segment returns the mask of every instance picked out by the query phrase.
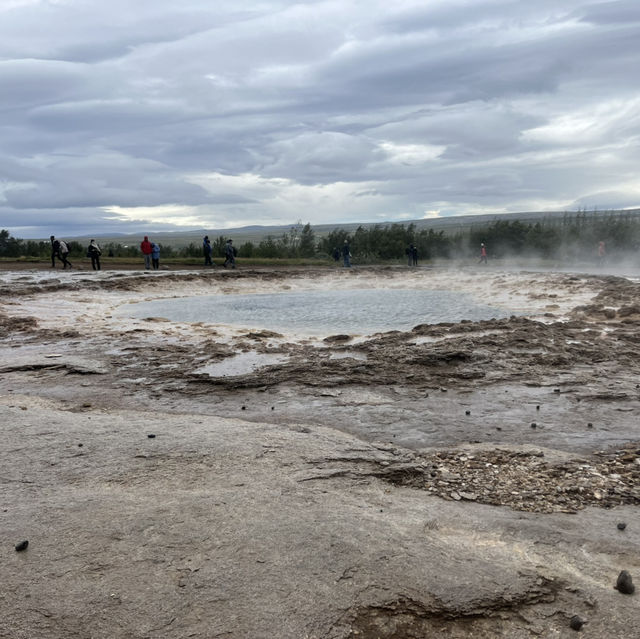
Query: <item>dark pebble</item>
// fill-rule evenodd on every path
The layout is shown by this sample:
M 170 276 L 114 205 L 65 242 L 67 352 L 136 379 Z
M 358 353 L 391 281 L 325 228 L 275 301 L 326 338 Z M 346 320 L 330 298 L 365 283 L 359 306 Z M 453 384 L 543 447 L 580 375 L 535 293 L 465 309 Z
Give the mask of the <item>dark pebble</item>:
M 272 406 L 271 408 L 272 412 L 274 410 L 274 406 Z
M 500 427 L 496 427 L 497 432 L 498 431 L 502 431 L 502 428 Z
M 556 393 L 560 393 L 560 389 L 558 388 L 557 388 L 552 392 Z
M 84 444 L 80 443 L 79 442 L 78 447 L 83 447 L 83 445 Z
M 28 540 L 25 540 L 15 545 L 15 549 L 18 553 L 19 552 L 26 550 L 29 544 Z
M 241 409 L 242 410 L 246 410 L 246 406 L 242 406 Z
M 577 615 L 574 615 L 571 619 L 569 624 L 571 629 L 578 631 L 583 627 L 584 623 L 585 623 L 583 619 Z
M 471 411 L 470 410 L 466 410 L 465 413 L 465 415 L 469 416 L 471 413 Z
M 617 529 L 621 531 L 625 530 L 626 528 L 626 524 L 625 522 L 621 522 L 617 524 Z
M 593 428 L 593 423 L 589 422 L 587 425 L 588 428 Z
M 540 405 L 537 405 L 536 407 L 536 411 L 537 409 L 539 412 L 540 408 Z
M 151 439 L 155 438 L 157 436 L 154 434 L 148 434 L 147 437 Z
M 632 578 L 629 572 L 623 569 L 618 576 L 615 588 L 622 594 L 627 594 L 631 595 L 635 591 L 635 587 L 632 581 Z
M 537 423 L 533 422 L 532 424 L 531 422 L 531 428 L 535 428 L 534 429 L 537 427 Z

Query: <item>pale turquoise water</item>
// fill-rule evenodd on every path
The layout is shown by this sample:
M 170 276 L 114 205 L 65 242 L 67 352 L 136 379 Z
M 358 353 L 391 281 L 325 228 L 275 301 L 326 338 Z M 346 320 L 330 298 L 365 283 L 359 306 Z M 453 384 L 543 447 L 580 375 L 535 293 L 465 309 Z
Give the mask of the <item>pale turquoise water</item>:
M 392 289 L 359 289 L 353 290 L 290 292 L 269 294 L 235 295 L 215 295 L 183 298 L 163 299 L 129 305 L 122 309 L 122 313 L 135 318 L 160 317 L 179 322 L 202 322 L 276 331 L 289 330 L 307 334 L 324 335 L 339 333 L 364 334 L 394 330 L 407 330 L 422 323 L 457 322 L 464 319 L 476 321 L 509 316 L 511 312 L 476 303 L 470 295 L 447 291 Z

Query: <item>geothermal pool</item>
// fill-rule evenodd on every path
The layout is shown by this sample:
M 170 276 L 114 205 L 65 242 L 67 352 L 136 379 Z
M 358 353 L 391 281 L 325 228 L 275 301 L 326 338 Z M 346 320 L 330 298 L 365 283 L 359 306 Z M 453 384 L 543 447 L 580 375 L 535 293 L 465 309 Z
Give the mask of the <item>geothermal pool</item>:
M 119 313 L 136 318 L 159 317 L 178 322 L 201 322 L 239 327 L 295 332 L 312 335 L 339 333 L 364 334 L 394 330 L 408 330 L 419 324 L 469 320 L 476 321 L 509 316 L 511 311 L 477 303 L 471 295 L 452 291 L 405 289 L 371 289 L 289 292 L 266 294 L 233 294 L 163 299 L 126 305 Z

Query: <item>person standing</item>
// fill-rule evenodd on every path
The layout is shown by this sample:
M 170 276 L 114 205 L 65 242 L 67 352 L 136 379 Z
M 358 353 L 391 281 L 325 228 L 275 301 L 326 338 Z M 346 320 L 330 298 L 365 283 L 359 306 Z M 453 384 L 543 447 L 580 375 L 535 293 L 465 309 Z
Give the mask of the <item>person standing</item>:
M 51 267 L 55 269 L 55 261 L 56 257 L 61 260 L 59 249 L 60 244 L 59 241 L 55 239 L 55 236 L 50 236 L 51 248 Z
M 598 245 L 598 262 L 601 267 L 604 264 L 606 255 L 605 243 L 604 241 L 600 241 Z
M 59 240 L 58 243 L 59 257 L 63 263 L 63 269 L 67 269 L 67 265 L 71 270 L 72 265 L 67 258 L 69 254 L 69 249 L 67 245 L 63 240 Z
M 226 268 L 230 264 L 232 269 L 235 269 L 235 257 L 237 252 L 234 246 L 233 248 L 232 240 L 228 238 L 225 248 L 225 261 L 223 265 Z
M 158 270 L 159 268 L 160 246 L 156 243 L 151 243 L 152 251 L 151 256 L 152 260 L 152 264 L 153 270 Z
M 101 251 L 95 239 L 91 239 L 87 251 L 87 256 L 91 258 L 92 268 L 94 270 L 101 270 L 100 259 Z
M 350 258 L 351 260 L 350 246 L 348 240 L 345 239 L 342 249 L 343 263 L 343 267 L 351 267 Z
M 418 250 L 416 245 L 412 245 L 411 255 L 412 263 L 413 267 L 418 265 Z
M 481 251 L 479 263 L 482 263 L 487 264 L 487 255 L 486 248 L 484 243 L 481 243 Z
M 208 236 L 203 237 L 203 251 L 205 260 L 204 265 L 207 266 L 213 266 L 212 259 L 212 247 Z
M 151 243 L 148 238 L 148 236 L 144 236 L 144 240 L 141 242 L 140 247 L 142 253 L 143 253 L 145 261 L 145 270 L 149 270 L 151 267 L 151 261 L 152 247 Z

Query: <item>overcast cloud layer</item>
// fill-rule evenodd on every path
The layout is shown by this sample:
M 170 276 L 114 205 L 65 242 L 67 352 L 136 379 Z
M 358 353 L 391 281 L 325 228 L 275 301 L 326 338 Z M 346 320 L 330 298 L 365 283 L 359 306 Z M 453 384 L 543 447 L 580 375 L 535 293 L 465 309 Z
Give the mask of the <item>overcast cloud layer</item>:
M 0 0 L 0 225 L 19 237 L 169 230 L 175 228 L 227 228 L 252 224 L 329 223 L 396 220 L 513 211 L 640 207 L 640 87 L 640 1 L 591 2 L 583 0 L 371 0 L 230 2 L 226 0 Z

